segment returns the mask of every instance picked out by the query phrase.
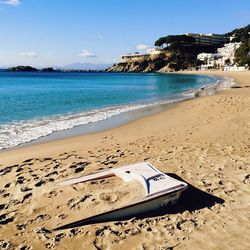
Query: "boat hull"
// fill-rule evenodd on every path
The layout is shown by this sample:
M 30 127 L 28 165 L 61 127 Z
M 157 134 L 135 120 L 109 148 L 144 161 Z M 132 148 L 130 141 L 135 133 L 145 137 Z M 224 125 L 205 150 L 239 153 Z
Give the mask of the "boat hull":
M 134 216 L 159 209 L 168 205 L 172 205 L 175 204 L 180 197 L 184 189 L 180 190 L 154 197 L 154 198 L 147 199 L 147 197 L 141 201 L 137 203 L 130 204 L 127 206 L 122 207 L 100 214 L 84 219 L 77 221 L 56 228 L 53 230 L 59 230 L 71 228 L 91 224 L 104 222 L 108 221 L 117 220 Z

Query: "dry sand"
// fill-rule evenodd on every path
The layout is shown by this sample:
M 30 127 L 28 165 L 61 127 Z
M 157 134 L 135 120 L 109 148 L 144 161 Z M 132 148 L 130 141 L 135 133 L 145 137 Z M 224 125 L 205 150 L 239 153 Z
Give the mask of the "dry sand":
M 250 86 L 250 72 L 203 72 L 207 74 L 232 76 L 240 84 L 238 88 L 222 91 L 215 95 L 198 98 L 180 103 L 173 108 L 158 114 L 135 121 L 121 127 L 98 133 L 13 150 L 0 153 L 0 249 L 127 249 L 250 249 L 250 203 Z M 144 161 L 148 161 L 164 172 L 175 174 L 191 185 L 175 207 L 163 209 L 146 215 L 141 218 L 132 218 L 128 220 L 89 225 L 69 230 L 51 232 L 52 228 L 123 204 L 142 195 L 142 191 L 137 183 L 127 184 L 116 178 L 65 187 L 61 187 L 56 184 L 67 178 L 75 177 L 96 170 Z

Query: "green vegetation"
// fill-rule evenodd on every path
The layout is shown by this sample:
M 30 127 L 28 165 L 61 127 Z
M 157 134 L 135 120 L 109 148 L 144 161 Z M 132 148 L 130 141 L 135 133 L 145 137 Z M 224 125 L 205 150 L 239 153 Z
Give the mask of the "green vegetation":
M 34 72 L 39 70 L 30 66 L 18 66 L 16 67 L 12 67 L 7 69 L 7 71 L 22 71 L 26 72 L 24 71 L 30 72 Z
M 250 65 L 250 48 L 249 43 L 250 45 L 250 40 L 249 38 L 248 42 L 242 43 L 240 47 L 236 50 L 235 57 L 235 59 L 234 60 L 237 65 L 242 66 L 246 65 L 246 63 L 249 67 Z
M 240 47 L 236 50 L 235 57 L 235 63 L 240 66 L 243 66 L 247 64 L 249 67 L 250 65 L 250 25 L 247 26 L 243 28 L 237 29 L 236 29 L 226 35 L 234 36 L 232 42 L 240 42 L 242 43 Z
M 183 35 L 170 35 L 168 36 L 159 38 L 155 43 L 155 46 L 159 46 L 163 48 L 164 46 L 164 50 L 171 52 L 172 56 L 169 58 L 168 62 L 171 62 L 170 63 L 169 67 L 175 70 L 182 70 L 187 69 L 191 67 L 196 67 L 201 64 L 200 63 L 197 59 L 197 55 L 202 52 L 211 53 L 215 53 L 217 49 L 217 48 L 221 46 L 221 44 L 211 45 L 204 45 L 196 44 L 195 42 L 195 38 L 189 36 Z
M 243 28 L 237 29 L 236 29 L 231 32 L 225 34 L 225 35 L 230 36 L 234 36 L 234 40 L 233 38 L 232 42 L 240 42 L 245 43 L 249 41 L 250 24 Z
M 167 44 L 166 37 L 162 37 L 160 38 L 155 42 L 155 46 L 162 47 L 163 47 L 164 44 Z
M 218 48 L 223 46 L 223 43 L 210 45 L 206 45 L 196 44 L 194 38 L 189 36 L 183 35 L 171 35 L 159 38 L 154 45 L 162 48 L 167 51 L 171 52 L 172 56 L 166 61 L 170 64 L 168 65 L 175 70 L 179 70 L 186 69 L 191 67 L 195 67 L 201 64 L 201 62 L 197 60 L 197 55 L 202 52 L 209 53 L 216 53 L 217 49 Z M 243 28 L 236 29 L 231 32 L 225 34 L 227 37 L 234 36 L 232 42 L 242 42 L 241 46 L 237 50 L 235 56 L 235 63 L 240 66 L 248 64 L 250 66 L 250 25 Z
M 164 43 L 168 48 L 168 46 L 170 43 L 171 45 L 176 43 L 181 44 L 191 44 L 195 43 L 195 39 L 192 37 L 185 35 L 170 35 L 168 36 L 159 38 L 155 43 L 155 46 L 163 47 Z

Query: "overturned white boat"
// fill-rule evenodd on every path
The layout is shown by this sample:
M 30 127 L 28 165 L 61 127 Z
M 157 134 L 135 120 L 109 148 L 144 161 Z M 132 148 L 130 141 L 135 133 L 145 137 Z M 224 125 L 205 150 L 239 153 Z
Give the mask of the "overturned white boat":
M 93 223 L 98 223 L 110 220 L 118 220 L 127 217 L 141 214 L 167 205 L 176 203 L 182 192 L 187 189 L 188 185 L 165 174 L 146 162 L 142 162 L 117 168 L 100 171 L 92 174 L 88 174 L 78 178 L 69 179 L 59 184 L 62 185 L 68 185 L 80 183 L 88 181 L 98 180 L 114 176 L 120 177 L 123 181 L 128 182 L 132 180 L 137 180 L 143 185 L 146 195 L 128 204 L 109 211 L 68 224 L 55 228 L 55 230 L 64 229 L 80 226 Z

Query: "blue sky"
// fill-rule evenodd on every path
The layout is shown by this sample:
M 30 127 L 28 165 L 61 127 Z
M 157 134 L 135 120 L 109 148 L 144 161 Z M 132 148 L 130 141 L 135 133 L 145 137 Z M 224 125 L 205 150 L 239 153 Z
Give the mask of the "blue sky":
M 136 51 L 148 47 L 152 47 L 156 39 L 164 35 L 190 32 L 199 33 L 224 33 L 246 25 L 250 23 L 250 0 L 171 0 L 53 0 L 0 0 L 0 67 L 14 65 L 52 66 L 56 65 L 60 66 L 76 62 L 87 63 L 112 63 L 118 61 L 121 54 Z

